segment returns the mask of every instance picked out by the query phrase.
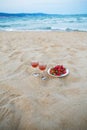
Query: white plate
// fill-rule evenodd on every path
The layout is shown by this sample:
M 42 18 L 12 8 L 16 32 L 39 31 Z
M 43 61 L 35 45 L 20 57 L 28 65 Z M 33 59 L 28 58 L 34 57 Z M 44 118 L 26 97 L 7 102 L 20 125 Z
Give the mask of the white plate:
M 66 73 L 59 76 L 52 75 L 50 72 L 50 70 L 53 68 L 49 68 L 48 71 L 47 71 L 50 76 L 59 78 L 67 76 L 69 73 L 69 69 L 66 69 Z

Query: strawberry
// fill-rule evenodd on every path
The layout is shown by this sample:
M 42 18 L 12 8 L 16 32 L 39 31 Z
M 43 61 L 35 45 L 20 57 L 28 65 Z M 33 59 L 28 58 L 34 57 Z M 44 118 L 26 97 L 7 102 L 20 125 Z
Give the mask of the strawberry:
M 66 72 L 66 70 L 64 70 L 63 73 L 64 75 Z
M 50 71 L 50 72 L 53 76 L 55 73 L 55 71 L 53 67 Z
M 66 73 L 66 68 L 62 65 L 56 65 L 55 67 L 50 70 L 50 73 L 53 75 L 59 76 Z

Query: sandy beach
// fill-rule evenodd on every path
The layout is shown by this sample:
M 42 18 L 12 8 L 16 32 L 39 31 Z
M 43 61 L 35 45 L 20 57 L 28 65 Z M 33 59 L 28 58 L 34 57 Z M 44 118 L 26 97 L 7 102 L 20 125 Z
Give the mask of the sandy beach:
M 29 31 L 23 32 L 25 31 L 15 32 L 5 32 L 1 31 L 0 34 L 0 130 L 87 130 L 87 32 L 68 32 L 46 31 Z M 54 78 L 50 76 L 46 73 L 47 80 L 42 80 L 40 76 L 39 77 L 35 77 L 31 74 L 36 70 L 31 67 L 31 60 L 37 60 L 37 61 L 46 63 L 47 67 L 46 72 L 48 68 L 59 64 L 63 65 L 71 71 L 66 77 L 60 78 Z M 41 74 L 41 72 L 37 67 L 37 72 Z

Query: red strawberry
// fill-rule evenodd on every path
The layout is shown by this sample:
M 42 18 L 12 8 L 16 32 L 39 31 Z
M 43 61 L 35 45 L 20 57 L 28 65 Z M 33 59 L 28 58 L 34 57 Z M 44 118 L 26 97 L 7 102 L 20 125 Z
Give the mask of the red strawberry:
M 66 70 L 64 70 L 63 73 L 64 75 L 66 72 Z
M 53 76 L 55 73 L 55 71 L 53 67 L 50 71 L 50 72 Z
M 56 65 L 55 67 L 50 70 L 50 73 L 53 75 L 59 76 L 66 73 L 66 68 L 62 65 Z

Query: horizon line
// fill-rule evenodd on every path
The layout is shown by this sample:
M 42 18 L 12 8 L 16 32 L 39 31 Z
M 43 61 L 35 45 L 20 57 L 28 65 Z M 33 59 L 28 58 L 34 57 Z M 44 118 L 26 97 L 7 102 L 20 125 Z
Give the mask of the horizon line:
M 87 13 L 70 13 L 72 14 L 64 13 L 50 13 L 38 12 L 31 12 L 33 13 L 29 12 L 0 12 L 0 14 L 14 14 L 12 15 L 17 14 L 36 14 L 49 15 L 87 15 Z

